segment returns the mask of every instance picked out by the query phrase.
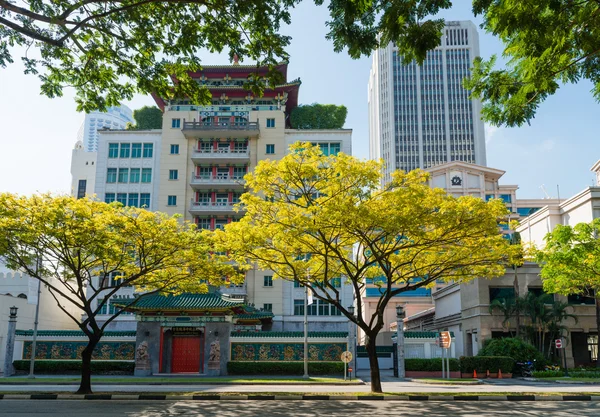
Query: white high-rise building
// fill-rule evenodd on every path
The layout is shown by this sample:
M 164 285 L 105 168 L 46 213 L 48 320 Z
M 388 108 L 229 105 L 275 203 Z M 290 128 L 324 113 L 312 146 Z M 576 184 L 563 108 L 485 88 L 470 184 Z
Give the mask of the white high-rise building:
M 481 119 L 481 102 L 469 99 L 469 92 L 462 87 L 462 80 L 469 76 L 474 58 L 479 56 L 479 42 L 476 27 L 471 21 L 447 22 L 443 34 L 441 45 L 428 53 L 423 65 L 419 66 L 414 61 L 405 65 L 394 44 L 378 50 L 373 55 L 368 88 L 370 155 L 372 159 L 383 159 L 386 164 L 385 182 L 390 180 L 392 172 L 399 169 L 409 171 L 418 168 L 425 168 L 453 161 L 459 161 L 486 166 L 484 125 Z
M 95 152 L 98 148 L 98 131 L 104 128 L 116 130 L 125 128 L 128 122 L 134 123 L 134 121 L 131 109 L 124 105 L 117 107 L 109 107 L 107 112 L 100 112 L 96 111 L 86 114 L 85 118 L 78 132 L 78 140 L 83 143 L 83 147 L 86 152 Z

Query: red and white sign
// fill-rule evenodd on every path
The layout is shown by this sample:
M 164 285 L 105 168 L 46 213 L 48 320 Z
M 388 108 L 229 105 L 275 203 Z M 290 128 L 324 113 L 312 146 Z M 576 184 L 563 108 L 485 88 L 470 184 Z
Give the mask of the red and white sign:
M 561 349 L 563 348 L 563 344 L 562 339 L 556 339 L 555 342 L 555 346 L 557 349 Z

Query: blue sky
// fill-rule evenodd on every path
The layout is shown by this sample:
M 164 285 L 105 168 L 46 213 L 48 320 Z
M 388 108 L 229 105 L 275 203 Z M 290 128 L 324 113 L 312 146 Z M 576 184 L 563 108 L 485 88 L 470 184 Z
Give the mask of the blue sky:
M 591 83 L 583 82 L 577 85 L 568 85 L 542 105 L 530 126 L 513 129 L 486 127 L 488 166 L 507 171 L 500 183 L 519 185 L 518 198 L 543 198 L 540 185 L 544 184 L 550 195 L 556 197 L 558 184 L 561 198 L 569 197 L 593 183 L 593 176 L 589 169 L 600 157 L 600 143 L 597 139 L 600 126 L 599 106 L 590 95 Z M 53 100 L 40 96 L 38 78 L 24 75 L 18 62 L 0 72 L 0 190 L 28 194 L 35 192 L 68 192 L 70 185 L 70 165 L 71 153 L 83 115 L 76 112 L 72 91 L 66 91 L 64 97 Z M 301 77 L 300 103 L 320 103 L 343 104 L 349 108 L 346 127 L 353 129 L 353 154 L 361 158 L 368 158 L 367 82 L 371 61 L 369 57 L 353 60 L 344 53 L 336 54 L 330 42 L 325 39 L 328 10 L 325 6 L 317 7 L 311 2 L 303 2 L 292 12 L 292 26 L 283 29 L 285 33 L 293 37 L 290 49 L 289 79 Z M 469 1 L 461 1 L 451 10 L 441 15 L 449 20 L 473 20 L 477 25 L 481 22 L 471 14 Z M 480 50 L 483 58 L 502 53 L 502 45 L 498 40 L 480 30 Z M 150 97 L 139 96 L 126 104 L 134 109 L 154 102 Z M 203 57 L 205 64 L 227 63 L 226 56 L 208 55 Z

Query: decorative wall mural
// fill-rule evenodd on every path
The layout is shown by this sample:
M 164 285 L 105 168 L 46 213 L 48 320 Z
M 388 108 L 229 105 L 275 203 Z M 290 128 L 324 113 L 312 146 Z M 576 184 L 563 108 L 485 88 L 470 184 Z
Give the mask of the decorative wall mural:
M 81 353 L 88 343 L 84 342 L 78 342 L 60 341 L 52 342 L 38 341 L 36 344 L 36 359 L 70 360 L 71 359 L 81 359 Z M 94 360 L 134 360 L 135 342 L 101 342 L 95 347 L 92 358 Z M 25 341 L 24 346 L 23 359 L 30 359 L 31 355 L 31 341 Z
M 231 343 L 231 361 L 302 361 L 304 358 L 304 347 L 303 343 Z M 342 352 L 346 350 L 346 343 L 309 343 L 309 361 L 338 361 Z

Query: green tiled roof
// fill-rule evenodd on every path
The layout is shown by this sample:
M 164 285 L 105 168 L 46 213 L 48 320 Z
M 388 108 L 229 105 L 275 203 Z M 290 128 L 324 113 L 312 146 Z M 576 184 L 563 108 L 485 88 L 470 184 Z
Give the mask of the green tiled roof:
M 143 297 L 133 306 L 129 309 L 136 310 L 193 310 L 216 309 L 236 307 L 242 307 L 243 303 L 239 301 L 233 301 L 224 299 L 218 294 L 213 293 L 203 294 L 185 293 L 178 295 L 155 295 Z M 119 305 L 118 301 L 113 304 Z
M 262 331 L 260 332 L 240 332 L 238 333 L 232 332 L 231 335 L 232 338 L 304 338 L 304 332 L 278 332 Z M 347 332 L 308 332 L 308 338 L 347 338 L 348 334 Z
M 239 319 L 253 319 L 270 318 L 274 316 L 272 312 L 258 311 L 246 314 L 237 314 L 235 317 Z
M 37 335 L 41 337 L 88 337 L 80 330 L 38 330 Z M 136 331 L 105 331 L 102 337 L 136 337 Z M 16 330 L 16 336 L 33 336 L 33 330 Z
M 405 338 L 437 338 L 438 332 L 415 331 L 407 331 L 403 334 Z M 451 332 L 450 331 L 451 337 L 455 337 L 454 336 L 453 332 Z

